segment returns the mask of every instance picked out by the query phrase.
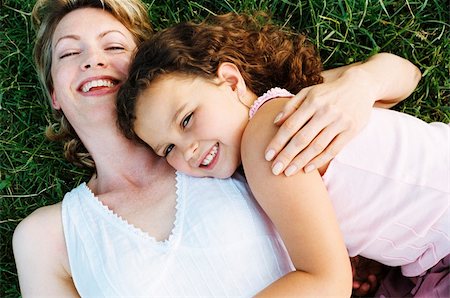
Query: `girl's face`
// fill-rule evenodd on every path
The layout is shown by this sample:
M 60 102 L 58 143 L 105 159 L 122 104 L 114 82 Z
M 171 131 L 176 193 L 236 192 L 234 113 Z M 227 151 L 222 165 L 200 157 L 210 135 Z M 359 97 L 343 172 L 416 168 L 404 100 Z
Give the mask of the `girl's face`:
M 102 10 L 93 8 L 83 8 L 71 12 L 64 16 L 57 26 L 53 35 L 52 44 L 52 61 L 51 72 L 54 88 L 52 92 L 52 101 L 54 109 L 62 109 L 66 117 L 78 132 L 83 127 L 91 128 L 93 124 L 106 123 L 110 125 L 115 121 L 115 102 L 116 94 L 121 84 L 126 78 L 132 54 L 136 47 L 133 37 L 126 27 L 110 14 Z
M 248 121 L 248 108 L 239 101 L 237 91 L 231 83 L 171 74 L 159 78 L 155 81 L 138 97 L 136 105 L 136 116 L 134 127 L 136 134 L 145 142 L 150 145 L 158 155 L 165 156 L 169 164 L 178 170 L 191 176 L 225 178 L 230 177 L 241 163 L 240 152 L 241 138 Z

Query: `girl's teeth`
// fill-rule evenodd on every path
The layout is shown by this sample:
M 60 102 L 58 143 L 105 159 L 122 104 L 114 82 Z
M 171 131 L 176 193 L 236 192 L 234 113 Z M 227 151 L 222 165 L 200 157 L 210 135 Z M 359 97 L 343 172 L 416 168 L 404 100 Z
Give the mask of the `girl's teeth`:
M 218 151 L 218 144 L 216 144 L 205 158 L 201 164 L 201 165 L 205 166 L 209 165 L 212 160 L 213 160 L 216 155 Z

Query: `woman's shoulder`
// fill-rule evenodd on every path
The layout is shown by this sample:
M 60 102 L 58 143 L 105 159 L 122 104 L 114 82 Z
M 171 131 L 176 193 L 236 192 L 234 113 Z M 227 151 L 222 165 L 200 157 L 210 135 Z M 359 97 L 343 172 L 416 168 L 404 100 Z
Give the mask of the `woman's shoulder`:
M 71 281 L 69 264 L 62 226 L 61 215 L 61 202 L 53 205 L 42 207 L 38 209 L 21 221 L 15 230 L 13 238 L 13 247 L 15 260 L 22 294 L 25 296 L 30 295 L 46 297 L 50 295 L 72 297 L 76 297 L 77 293 Z
M 57 252 L 61 255 L 61 249 L 65 250 L 64 236 L 62 227 L 61 214 L 61 202 L 59 203 L 39 208 L 22 220 L 16 228 L 13 237 L 13 246 L 16 259 L 19 257 L 27 258 L 31 255 L 38 256 L 41 254 L 50 255 Z
M 64 237 L 62 228 L 61 213 L 61 201 L 60 203 L 39 208 L 22 220 L 16 228 L 14 232 L 13 241 L 13 246 L 22 245 L 33 245 L 45 242 L 47 243 L 52 242 L 64 241 Z

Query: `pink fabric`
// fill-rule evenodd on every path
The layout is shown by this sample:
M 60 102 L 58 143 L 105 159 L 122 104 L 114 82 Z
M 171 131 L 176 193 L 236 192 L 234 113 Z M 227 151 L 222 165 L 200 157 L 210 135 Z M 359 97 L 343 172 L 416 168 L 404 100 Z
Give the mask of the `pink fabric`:
M 450 253 L 450 153 L 450 127 L 442 123 L 427 123 L 406 114 L 382 109 L 373 109 L 369 123 L 331 162 L 323 177 L 335 211 L 350 256 L 360 255 L 392 267 L 401 266 L 402 274 L 409 277 L 418 276 L 432 267 Z
M 419 276 L 434 266 L 450 253 L 450 126 L 443 123 L 428 123 L 406 114 L 384 109 L 374 108 L 368 124 L 357 136 L 353 138 L 331 162 L 322 178 L 328 190 L 350 256 L 360 255 L 392 267 L 401 266 L 402 274 L 408 277 Z M 257 100 L 251 110 L 251 117 L 259 106 L 271 98 L 282 95 L 275 91 L 268 93 Z
M 295 96 L 288 91 L 284 89 L 277 87 L 276 87 L 269 90 L 264 94 L 261 96 L 254 102 L 249 111 L 249 118 L 251 119 L 255 114 L 258 109 L 267 101 L 274 98 L 279 97 L 291 97 Z

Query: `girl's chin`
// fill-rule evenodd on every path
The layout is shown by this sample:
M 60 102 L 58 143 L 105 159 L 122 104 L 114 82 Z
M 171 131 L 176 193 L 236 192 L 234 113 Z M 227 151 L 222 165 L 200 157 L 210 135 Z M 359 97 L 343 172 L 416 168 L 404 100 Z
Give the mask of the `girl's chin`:
M 226 179 L 226 178 L 230 178 L 234 173 L 234 171 L 228 171 L 226 172 L 218 173 L 214 175 L 215 178 Z

